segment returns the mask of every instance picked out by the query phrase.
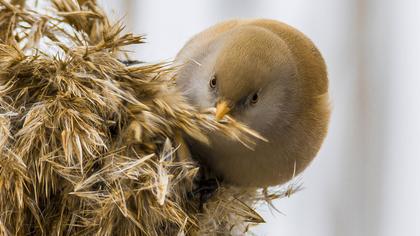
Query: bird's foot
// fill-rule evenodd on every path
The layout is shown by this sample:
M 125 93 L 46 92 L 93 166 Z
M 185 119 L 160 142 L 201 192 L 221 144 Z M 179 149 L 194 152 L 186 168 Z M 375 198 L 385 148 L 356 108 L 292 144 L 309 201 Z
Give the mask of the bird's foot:
M 196 186 L 197 186 L 192 192 L 192 197 L 197 199 L 198 197 L 199 203 L 199 208 L 202 212 L 204 204 L 209 200 L 209 199 L 213 197 L 220 185 L 218 180 L 214 178 L 210 178 L 212 179 L 201 179 L 197 181 Z

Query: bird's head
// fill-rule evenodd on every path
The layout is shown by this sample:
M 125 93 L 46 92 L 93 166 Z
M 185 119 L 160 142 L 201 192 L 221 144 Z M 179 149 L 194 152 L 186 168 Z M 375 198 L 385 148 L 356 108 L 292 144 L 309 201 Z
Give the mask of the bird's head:
M 271 32 L 259 27 L 247 26 L 236 29 L 230 32 L 225 37 L 223 45 L 219 49 L 208 82 L 208 89 L 211 95 L 212 102 L 216 108 L 216 112 L 215 116 L 216 120 L 220 120 L 227 114 L 232 115 L 235 119 L 239 120 L 260 131 L 264 128 L 268 128 L 267 124 L 274 123 L 281 112 L 287 113 L 287 108 L 293 101 L 293 93 L 296 92 L 296 81 L 297 71 L 294 59 L 286 45 L 278 36 Z

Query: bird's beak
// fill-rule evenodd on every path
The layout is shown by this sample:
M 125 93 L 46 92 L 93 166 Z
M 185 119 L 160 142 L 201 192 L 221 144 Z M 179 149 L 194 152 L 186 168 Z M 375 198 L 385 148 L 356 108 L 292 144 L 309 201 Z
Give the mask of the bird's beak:
M 220 121 L 230 110 L 230 107 L 229 107 L 227 102 L 225 101 L 221 101 L 217 103 L 216 108 L 216 112 L 215 117 L 216 121 Z

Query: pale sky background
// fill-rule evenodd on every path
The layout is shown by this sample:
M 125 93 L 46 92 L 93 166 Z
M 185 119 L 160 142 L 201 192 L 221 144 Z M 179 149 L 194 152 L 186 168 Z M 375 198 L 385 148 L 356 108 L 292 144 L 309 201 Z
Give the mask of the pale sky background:
M 317 158 L 303 174 L 304 190 L 289 198 L 276 201 L 275 206 L 286 215 L 272 213 L 264 207 L 259 210 L 268 222 L 254 229 L 255 235 L 279 236 L 283 235 L 294 236 L 308 235 L 313 236 L 420 236 L 420 157 L 419 153 L 420 139 L 420 72 L 420 1 L 412 0 L 390 1 L 370 0 L 296 0 L 224 1 L 220 0 L 134 1 L 102 0 L 107 12 L 113 12 L 115 19 L 123 18 L 127 25 L 127 30 L 139 34 L 147 34 L 147 44 L 130 48 L 135 52 L 133 58 L 151 62 L 172 59 L 189 38 L 207 27 L 225 19 L 236 18 L 271 18 L 285 22 L 299 29 L 313 40 L 325 58 L 329 72 L 331 97 L 333 110 L 329 134 Z

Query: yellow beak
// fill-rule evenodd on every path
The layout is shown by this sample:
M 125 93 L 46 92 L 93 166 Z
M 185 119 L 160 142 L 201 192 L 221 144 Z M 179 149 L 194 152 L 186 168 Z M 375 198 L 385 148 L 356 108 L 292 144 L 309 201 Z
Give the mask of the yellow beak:
M 218 102 L 216 106 L 216 112 L 215 117 L 216 121 L 220 121 L 230 110 L 230 109 L 227 102 L 225 101 L 220 101 L 222 102 Z

